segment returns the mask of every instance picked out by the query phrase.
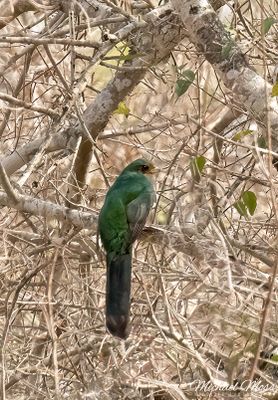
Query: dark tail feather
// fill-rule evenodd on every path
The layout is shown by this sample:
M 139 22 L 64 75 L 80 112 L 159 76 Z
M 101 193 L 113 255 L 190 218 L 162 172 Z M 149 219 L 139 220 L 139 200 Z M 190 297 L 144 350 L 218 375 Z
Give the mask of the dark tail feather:
M 108 253 L 107 258 L 107 273 L 106 296 L 106 325 L 111 334 L 120 338 L 126 339 L 129 333 L 128 326 L 129 319 L 130 301 L 131 275 L 131 267 L 132 265 L 131 254 L 126 254 L 114 257 L 112 260 Z

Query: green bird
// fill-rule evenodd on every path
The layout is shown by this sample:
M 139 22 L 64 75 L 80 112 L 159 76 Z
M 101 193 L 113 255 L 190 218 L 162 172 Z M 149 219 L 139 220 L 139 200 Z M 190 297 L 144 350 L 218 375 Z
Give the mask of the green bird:
M 155 167 L 149 162 L 143 159 L 137 159 L 128 165 L 118 177 L 110 188 L 106 196 L 105 201 L 99 216 L 99 233 L 106 252 L 107 275 L 106 288 L 106 325 L 111 334 L 120 338 L 125 339 L 129 333 L 128 327 L 129 319 L 131 280 L 132 258 L 132 245 L 141 232 L 144 226 L 150 210 L 155 200 L 155 193 L 152 181 L 151 176 L 155 171 Z

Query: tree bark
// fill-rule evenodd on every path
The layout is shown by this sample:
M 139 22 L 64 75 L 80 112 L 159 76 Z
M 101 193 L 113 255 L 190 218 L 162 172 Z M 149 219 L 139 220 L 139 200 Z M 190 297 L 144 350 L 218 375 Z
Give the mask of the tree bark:
M 230 34 L 219 20 L 215 12 L 207 0 L 172 0 L 172 3 L 180 17 L 184 25 L 187 29 L 190 40 L 195 44 L 196 48 L 210 63 L 219 75 L 225 85 L 230 91 L 231 96 L 235 102 L 246 109 L 256 121 L 260 123 L 266 131 L 269 120 L 270 124 L 273 150 L 277 152 L 278 148 L 278 109 L 276 97 L 271 97 L 272 86 L 253 69 L 252 69 L 240 48 L 232 38 Z

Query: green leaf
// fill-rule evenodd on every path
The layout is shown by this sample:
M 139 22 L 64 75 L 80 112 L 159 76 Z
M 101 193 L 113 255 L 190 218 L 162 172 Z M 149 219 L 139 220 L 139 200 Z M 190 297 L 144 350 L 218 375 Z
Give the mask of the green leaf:
M 175 92 L 177 95 L 179 97 L 185 93 L 193 82 L 195 78 L 195 73 L 191 70 L 186 70 L 182 72 L 181 77 L 177 80 L 175 88 Z
M 195 157 L 194 161 L 199 173 L 202 173 L 203 170 L 206 162 L 206 160 L 204 156 L 198 156 L 196 157 Z
M 193 82 L 195 78 L 195 74 L 192 70 L 188 69 L 182 72 L 182 76 L 192 82 Z
M 222 48 L 221 53 L 224 59 L 228 58 L 232 49 L 234 46 L 234 42 L 231 40 Z
M 121 103 L 120 101 L 117 108 L 114 112 L 114 114 L 121 114 L 125 116 L 125 117 L 129 117 L 128 116 L 130 112 L 130 109 L 127 107 L 125 103 L 121 101 Z
M 251 191 L 247 191 L 242 194 L 242 199 L 249 212 L 249 213 L 252 217 L 253 216 L 257 206 L 257 199 L 255 193 Z
M 175 91 L 178 97 L 179 97 L 185 93 L 188 89 L 190 85 L 190 83 L 186 80 L 182 79 L 178 79 L 176 83 Z
M 260 136 L 257 141 L 257 145 L 261 148 L 265 149 L 267 148 L 267 144 L 264 136 Z
M 239 200 L 234 203 L 233 205 L 241 216 L 247 217 L 249 213 L 249 215 L 253 216 L 257 206 L 257 199 L 255 193 L 251 191 L 247 191 L 243 192 Z
M 272 88 L 272 91 L 271 96 L 273 97 L 278 96 L 278 82 L 276 82 Z
M 268 17 L 263 21 L 262 26 L 262 30 L 264 34 L 265 35 L 266 35 L 272 26 L 273 24 L 278 22 L 274 17 Z
M 240 200 L 239 200 L 233 204 L 233 205 L 241 216 L 247 217 L 248 216 L 247 209 L 243 202 Z
M 193 178 L 199 180 L 200 178 L 200 176 L 204 168 L 206 161 L 205 157 L 203 156 L 197 156 L 191 160 L 190 165 L 191 170 Z
M 247 129 L 248 130 L 243 130 L 237 133 L 233 136 L 232 140 L 237 141 L 239 141 L 244 137 L 253 133 L 255 131 L 251 130 Z
M 278 362 L 278 354 L 272 354 L 270 358 L 272 360 L 270 361 L 277 362 Z

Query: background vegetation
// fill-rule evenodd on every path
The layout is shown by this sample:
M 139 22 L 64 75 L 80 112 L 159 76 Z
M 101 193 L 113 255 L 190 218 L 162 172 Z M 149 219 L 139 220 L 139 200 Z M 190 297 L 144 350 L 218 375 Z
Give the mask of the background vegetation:
M 277 171 L 273 165 L 277 151 L 277 117 L 278 4 L 276 0 L 211 1 L 214 12 L 206 2 L 173 0 L 173 4 L 152 0 L 113 2 L 109 0 L 52 1 L 2 0 L 0 4 L 0 78 L 1 191 L 0 229 L 2 241 L 0 263 L 1 399 L 37 399 L 223 399 L 234 398 L 277 399 L 277 315 Z M 149 158 L 161 170 L 156 178 L 157 202 L 142 236 L 135 246 L 133 265 L 131 335 L 124 343 L 105 332 L 105 272 L 104 253 L 97 243 L 97 216 L 108 188 L 124 166 L 137 157 Z M 237 390 L 217 391 L 220 387 L 238 383 Z M 248 387 L 250 382 L 257 382 L 259 386 Z M 202 382 L 212 386 L 199 387 Z

